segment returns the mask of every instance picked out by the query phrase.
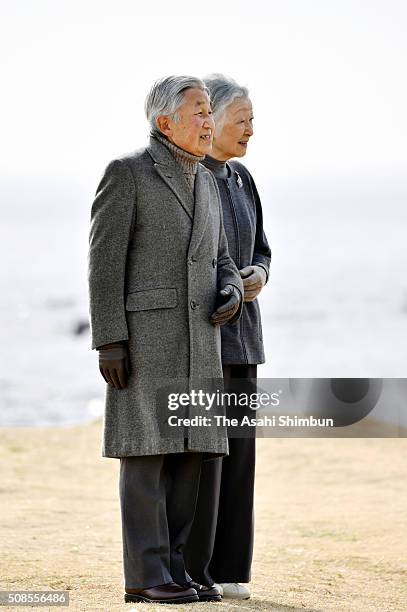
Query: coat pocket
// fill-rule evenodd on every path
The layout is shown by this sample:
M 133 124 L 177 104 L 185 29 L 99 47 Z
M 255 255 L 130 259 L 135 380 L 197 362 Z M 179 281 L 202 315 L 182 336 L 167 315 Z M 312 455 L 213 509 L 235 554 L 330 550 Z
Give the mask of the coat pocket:
M 126 310 L 131 311 L 140 311 L 167 308 L 175 308 L 178 303 L 177 288 L 156 288 L 154 289 L 150 289 L 131 292 L 127 294 L 126 303 Z

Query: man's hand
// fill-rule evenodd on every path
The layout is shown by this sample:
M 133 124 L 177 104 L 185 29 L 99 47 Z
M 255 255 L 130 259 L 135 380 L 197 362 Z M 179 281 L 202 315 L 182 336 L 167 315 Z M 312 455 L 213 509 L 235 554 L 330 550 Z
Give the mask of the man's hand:
M 244 268 L 240 270 L 240 274 L 243 279 L 244 291 L 244 302 L 250 302 L 254 300 L 258 295 L 266 283 L 267 277 L 265 270 L 260 266 L 252 265 Z
M 215 325 L 222 325 L 228 322 L 236 313 L 238 311 L 241 300 L 240 292 L 237 288 L 230 284 L 227 284 L 219 293 L 221 304 L 211 316 L 210 319 L 211 323 Z
M 129 369 L 129 359 L 127 345 L 120 343 L 113 343 L 111 344 L 104 345 L 98 348 L 99 354 L 99 369 L 106 383 L 119 390 L 124 389 L 127 385 L 127 380 L 130 372 Z

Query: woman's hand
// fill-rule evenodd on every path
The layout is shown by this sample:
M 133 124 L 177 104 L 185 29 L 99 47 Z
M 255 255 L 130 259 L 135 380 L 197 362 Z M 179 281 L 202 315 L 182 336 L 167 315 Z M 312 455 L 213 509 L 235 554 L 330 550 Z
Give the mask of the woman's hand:
M 240 274 L 243 280 L 244 290 L 244 302 L 250 302 L 254 300 L 258 295 L 266 283 L 267 278 L 266 271 L 260 266 L 255 265 L 251 265 L 240 270 Z

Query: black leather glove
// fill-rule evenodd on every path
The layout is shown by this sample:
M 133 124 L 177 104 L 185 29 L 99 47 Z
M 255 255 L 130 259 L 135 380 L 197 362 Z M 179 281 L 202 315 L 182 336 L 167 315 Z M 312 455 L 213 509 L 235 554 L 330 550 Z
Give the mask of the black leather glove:
M 99 369 L 105 381 L 116 389 L 124 389 L 127 385 L 128 377 L 130 373 L 129 364 L 129 358 L 127 344 L 118 342 L 98 347 L 99 355 Z
M 215 325 L 222 325 L 230 321 L 238 311 L 242 297 L 240 292 L 234 285 L 228 284 L 219 292 L 219 300 L 220 304 L 210 318 L 211 323 Z

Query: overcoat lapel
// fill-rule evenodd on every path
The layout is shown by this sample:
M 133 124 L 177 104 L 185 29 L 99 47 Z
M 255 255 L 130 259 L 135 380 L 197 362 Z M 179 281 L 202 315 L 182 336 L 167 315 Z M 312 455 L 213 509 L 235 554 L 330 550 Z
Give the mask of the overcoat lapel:
M 154 161 L 154 165 L 156 170 L 160 176 L 172 191 L 192 222 L 192 230 L 188 253 L 191 255 L 196 251 L 202 239 L 205 229 L 207 221 L 209 205 L 209 172 L 199 163 L 195 179 L 194 196 L 189 188 L 181 168 L 169 150 L 156 139 L 152 136 L 147 150 Z
M 174 194 L 181 205 L 191 220 L 194 218 L 194 198 L 185 178 L 181 168 L 169 150 L 157 140 L 151 137 L 147 150 L 154 161 L 154 165 L 157 172 Z
M 203 236 L 207 222 L 209 205 L 209 184 L 208 180 L 209 176 L 208 171 L 200 165 L 198 165 L 195 181 L 195 206 L 192 231 L 188 254 L 191 256 L 198 248 Z

